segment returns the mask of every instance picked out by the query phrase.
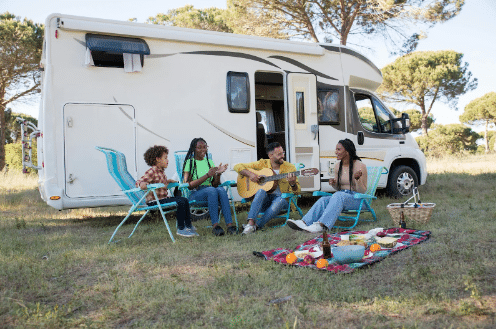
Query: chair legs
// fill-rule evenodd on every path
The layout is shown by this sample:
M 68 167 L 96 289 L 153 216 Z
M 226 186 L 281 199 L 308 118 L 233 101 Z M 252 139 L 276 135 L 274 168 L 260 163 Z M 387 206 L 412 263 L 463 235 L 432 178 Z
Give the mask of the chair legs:
M 109 244 L 111 243 L 114 237 L 119 229 L 127 220 L 134 211 L 136 208 L 134 207 L 132 208 L 131 208 L 127 215 L 121 222 L 114 231 L 108 243 Z M 173 243 L 175 242 L 172 232 L 168 223 L 165 216 L 165 213 L 161 207 L 158 208 L 161 214 L 163 220 L 167 228 L 169 234 Z M 145 217 L 150 211 L 151 210 L 147 210 L 143 216 L 142 216 L 134 227 L 133 231 L 131 233 L 128 237 L 129 238 L 133 235 L 136 230 L 138 226 Z
M 114 237 L 118 230 L 127 220 L 134 211 L 137 208 L 133 206 L 129 211 L 127 215 L 121 222 L 114 231 L 108 243 L 109 244 L 111 243 Z
M 336 226 L 338 225 L 333 226 L 334 228 L 347 229 L 353 229 L 358 223 L 360 221 L 368 222 L 377 221 L 377 217 L 375 212 L 372 207 L 371 208 L 367 202 L 368 201 L 363 200 L 360 204 L 359 208 L 355 217 L 347 216 L 340 216 L 339 215 L 338 220 L 343 221 L 353 221 L 353 225 L 349 226 Z M 360 215 L 362 214 L 362 208 L 364 208 L 364 205 L 367 210 L 371 212 L 373 219 L 369 220 L 365 219 L 360 219 Z

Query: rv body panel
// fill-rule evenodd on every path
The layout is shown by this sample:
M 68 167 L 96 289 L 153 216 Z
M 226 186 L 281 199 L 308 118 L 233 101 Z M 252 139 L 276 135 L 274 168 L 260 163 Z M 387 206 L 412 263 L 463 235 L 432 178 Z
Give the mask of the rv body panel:
M 170 166 L 165 173 L 171 178 L 175 177 L 174 152 L 188 149 L 191 140 L 196 137 L 205 137 L 216 164 L 228 163 L 228 169 L 223 175 L 224 180 L 235 180 L 237 175 L 232 168 L 236 163 L 256 161 L 263 152 L 263 144 L 257 136 L 257 128 L 262 126 L 266 142 L 278 141 L 286 148 L 288 162 L 303 162 L 307 168 L 320 167 L 321 175 L 303 179 L 305 191 L 328 189 L 329 162 L 334 156 L 335 145 L 341 138 L 351 138 L 356 144 L 359 120 L 354 107 L 354 89 L 359 88 L 371 96 L 382 80 L 380 72 L 368 59 L 346 47 L 297 42 L 213 32 L 53 14 L 47 18 L 45 29 L 45 44 L 42 57 L 43 77 L 39 124 L 42 134 L 38 142 L 39 162 L 42 168 L 39 172 L 40 193 L 48 204 L 58 209 L 130 204 L 107 171 L 105 157 L 95 150 L 95 146 L 111 147 L 125 153 L 129 172 L 137 180 L 148 168 L 142 156 L 148 147 L 159 144 L 169 147 Z M 378 141 L 369 133 L 359 151 L 367 163 L 390 163 L 400 152 L 397 139 L 387 135 Z M 94 35 L 107 37 L 111 48 L 101 51 L 108 45 L 99 44 Z M 402 138 L 410 144 L 415 143 L 412 138 Z M 257 125 L 257 111 L 263 120 Z

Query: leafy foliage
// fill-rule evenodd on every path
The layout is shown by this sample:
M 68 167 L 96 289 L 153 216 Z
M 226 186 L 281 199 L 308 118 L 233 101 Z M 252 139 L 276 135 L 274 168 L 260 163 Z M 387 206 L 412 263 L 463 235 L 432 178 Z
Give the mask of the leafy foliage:
M 256 11 L 247 7 L 244 1 L 240 0 L 227 0 L 227 9 L 221 9 L 213 7 L 202 9 L 198 9 L 191 5 L 169 10 L 166 14 L 159 14 L 148 19 L 148 23 L 173 26 L 240 34 L 253 35 L 276 38 L 288 38 L 287 34 L 282 30 L 284 29 L 275 19 L 277 15 L 274 11 Z
M 476 140 L 482 137 L 478 133 L 473 131 L 472 129 L 461 124 L 450 124 L 448 125 L 434 125 L 429 135 L 423 135 L 416 138 L 417 142 L 424 153 L 429 156 L 438 157 L 445 155 L 455 155 L 468 152 L 473 154 L 477 149 Z
M 16 143 L 12 143 L 5 145 L 5 153 L 6 151 L 5 160 L 6 164 L 9 170 L 16 170 L 21 171 L 23 166 L 22 163 L 22 143 L 18 142 Z M 37 153 L 36 144 L 34 141 L 32 152 L 32 163 L 36 165 L 37 163 Z M 34 168 L 26 168 L 28 172 L 35 173 L 37 172 Z
M 389 102 L 405 102 L 417 105 L 421 112 L 422 129 L 427 136 L 427 122 L 434 104 L 438 100 L 456 107 L 459 96 L 477 87 L 477 79 L 472 77 L 471 73 L 468 69 L 468 63 L 462 63 L 463 54 L 448 50 L 443 51 L 432 51 L 416 52 L 401 57 L 382 69 L 383 77 L 383 82 L 377 91 Z
M 38 119 L 26 114 L 13 112 L 10 108 L 5 110 L 4 117 L 5 122 L 6 126 L 5 135 L 5 143 L 12 143 L 18 141 L 22 139 L 21 132 L 20 123 L 16 121 L 16 118 L 19 117 L 32 122 L 36 127 L 38 123 Z
M 41 58 L 43 38 L 43 25 L 33 23 L 32 21 L 26 19 L 22 20 L 14 15 L 7 12 L 0 15 L 0 121 L 0 141 L 6 140 L 6 123 L 4 119 L 4 114 L 7 104 L 18 100 L 22 98 L 39 92 L 40 78 L 40 74 L 37 68 Z M 5 166 L 5 158 L 4 143 L 0 143 L 0 171 Z
M 422 113 L 418 110 L 414 109 L 404 110 L 403 112 L 408 114 L 410 119 L 410 130 L 412 131 L 416 130 L 421 129 L 422 121 Z M 435 119 L 431 116 L 433 115 L 428 115 L 427 118 L 427 127 L 429 130 L 435 121 Z M 398 117 L 401 117 L 401 113 L 399 113 Z
M 300 36 L 315 42 L 320 42 L 319 35 L 324 35 L 324 42 L 330 42 L 336 37 L 342 45 L 346 45 L 350 36 L 380 35 L 387 42 L 397 48 L 403 48 L 402 53 L 411 52 L 416 48 L 419 40 L 426 36 L 422 31 L 452 18 L 459 14 L 466 0 L 403 0 L 399 1 L 385 0 L 292 0 L 246 0 L 247 5 L 259 12 L 268 11 L 281 13 L 276 18 L 278 22 L 287 28 L 294 36 Z M 398 46 L 397 42 L 403 42 L 403 46 Z M 412 31 L 411 37 L 406 36 Z
M 169 10 L 166 14 L 159 14 L 148 19 L 148 23 L 181 27 L 197 29 L 201 29 L 222 32 L 228 32 L 232 33 L 232 30 L 227 25 L 224 18 L 224 10 L 214 7 L 203 9 L 197 9 L 192 5 L 187 5 L 183 7 Z
M 485 150 L 486 154 L 491 148 L 489 144 L 490 137 L 489 134 L 489 127 L 496 125 L 496 92 L 490 92 L 481 97 L 476 99 L 472 101 L 465 107 L 465 111 L 460 117 L 460 121 L 464 123 L 473 124 L 481 124 L 481 123 L 485 125 L 485 131 L 484 140 Z

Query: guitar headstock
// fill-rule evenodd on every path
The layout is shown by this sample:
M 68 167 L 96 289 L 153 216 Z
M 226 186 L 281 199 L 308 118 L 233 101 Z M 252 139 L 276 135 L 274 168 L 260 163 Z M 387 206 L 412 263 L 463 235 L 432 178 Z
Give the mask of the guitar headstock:
M 320 171 L 316 168 L 310 168 L 306 169 L 302 169 L 300 172 L 300 175 L 303 176 L 310 176 L 317 175 L 319 172 Z

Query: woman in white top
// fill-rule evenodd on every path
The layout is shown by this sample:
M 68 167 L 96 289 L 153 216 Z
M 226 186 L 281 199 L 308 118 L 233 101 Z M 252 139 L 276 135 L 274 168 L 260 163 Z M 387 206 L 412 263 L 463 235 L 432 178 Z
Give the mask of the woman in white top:
M 341 160 L 336 165 L 334 172 L 337 172 L 337 178 L 331 178 L 328 183 L 337 191 L 331 196 L 321 197 L 301 220 L 293 220 L 289 219 L 287 223 L 290 228 L 297 230 L 302 230 L 313 233 L 318 233 L 333 227 L 337 219 L 342 211 L 353 210 L 357 210 L 360 204 L 360 199 L 354 199 L 354 193 L 365 193 L 367 189 L 367 171 L 365 165 L 356 154 L 356 149 L 354 143 L 349 139 L 339 140 L 335 151 L 337 160 Z

